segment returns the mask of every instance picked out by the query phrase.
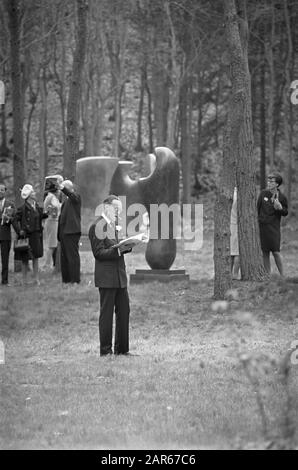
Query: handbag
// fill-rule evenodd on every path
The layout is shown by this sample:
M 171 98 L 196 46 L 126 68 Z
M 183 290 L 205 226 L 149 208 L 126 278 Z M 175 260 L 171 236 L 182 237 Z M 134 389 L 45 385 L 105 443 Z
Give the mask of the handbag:
M 29 239 L 27 238 L 22 238 L 14 240 L 14 251 L 17 252 L 25 252 L 29 250 Z

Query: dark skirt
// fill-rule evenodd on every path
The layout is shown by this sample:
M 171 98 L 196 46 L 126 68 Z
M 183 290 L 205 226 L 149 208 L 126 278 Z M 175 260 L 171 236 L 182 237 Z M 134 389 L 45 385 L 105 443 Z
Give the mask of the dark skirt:
M 30 248 L 29 251 L 25 252 L 15 252 L 15 260 L 28 261 L 29 259 L 36 258 L 41 258 L 43 255 L 43 239 L 42 232 L 37 231 L 39 232 L 34 232 L 28 235 Z
M 280 230 L 280 226 L 269 224 L 261 224 L 260 222 L 259 226 L 260 230 L 260 235 L 261 247 L 262 251 L 267 252 L 279 252 L 280 250 L 280 241 L 281 237 Z

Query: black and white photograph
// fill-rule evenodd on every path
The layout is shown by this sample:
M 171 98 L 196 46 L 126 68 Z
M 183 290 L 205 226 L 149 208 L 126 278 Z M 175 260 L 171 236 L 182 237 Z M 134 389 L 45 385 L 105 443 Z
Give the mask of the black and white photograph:
M 234 451 L 229 458 L 245 450 L 298 450 L 298 0 L 0 0 L 0 450 L 91 450 L 97 465 L 168 465 L 211 466 L 206 456 L 216 451 Z

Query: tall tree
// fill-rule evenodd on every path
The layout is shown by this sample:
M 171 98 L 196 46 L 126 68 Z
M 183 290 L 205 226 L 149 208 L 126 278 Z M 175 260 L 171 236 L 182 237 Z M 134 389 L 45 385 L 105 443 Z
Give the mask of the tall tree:
M 240 97 L 242 91 L 239 87 L 239 84 L 234 80 L 235 58 L 231 47 L 230 38 L 232 34 L 231 28 L 236 20 L 236 13 L 234 19 L 230 18 L 235 7 L 234 0 L 225 0 L 225 19 L 226 37 L 229 49 L 231 78 L 232 85 L 225 128 L 223 142 L 223 155 L 221 165 L 221 170 L 219 183 L 216 190 L 216 197 L 214 211 L 214 270 L 215 274 L 214 281 L 214 299 L 224 299 L 226 293 L 231 287 L 232 283 L 230 249 L 230 218 L 233 196 L 233 191 L 236 184 L 236 173 L 235 168 L 237 156 L 237 140 L 243 120 L 244 107 Z
M 239 12 L 237 21 L 236 9 L 234 0 L 225 0 L 226 17 L 229 25 L 227 37 L 232 58 L 232 80 L 238 95 L 239 105 L 242 109 L 243 115 L 243 120 L 238 137 L 237 141 L 235 142 L 238 154 L 236 161 L 236 184 L 238 188 L 238 223 L 240 258 L 241 272 L 243 280 L 262 280 L 265 276 L 260 245 L 256 206 L 257 195 L 256 194 L 256 178 L 254 164 L 254 146 L 252 126 L 251 101 L 251 85 L 249 68 L 248 63 L 248 27 L 246 9 L 246 0 L 239 0 Z
M 268 61 L 270 76 L 270 81 L 268 103 L 268 129 L 269 151 L 269 159 L 270 171 L 272 171 L 274 166 L 275 156 L 274 126 L 274 105 L 275 101 L 276 81 L 276 75 L 274 55 L 274 49 L 276 41 L 275 24 L 275 0 L 270 0 L 271 24 L 270 37 L 270 41 L 265 43 L 266 51 L 266 56 Z
M 283 114 L 284 122 L 284 130 L 287 158 L 287 195 L 289 206 L 291 202 L 292 179 L 293 165 L 293 109 L 290 102 L 289 95 L 289 91 L 294 69 L 293 39 L 293 34 L 292 30 L 290 5 L 288 4 L 288 0 L 284 0 L 283 4 L 287 36 L 287 47 L 286 60 L 284 69 L 285 73 L 285 85 L 283 89 L 283 102 L 284 110 Z
M 113 119 L 115 124 L 114 129 L 114 142 L 113 155 L 118 158 L 120 157 L 121 145 L 122 111 L 122 100 L 125 88 L 125 84 L 127 79 L 127 69 L 126 65 L 127 59 L 127 48 L 129 27 L 128 16 L 128 11 L 130 4 L 127 2 L 122 2 L 118 0 L 109 0 L 107 10 L 105 13 L 107 16 L 106 22 L 102 22 L 102 28 L 104 32 L 104 38 L 109 57 L 111 74 L 111 86 L 114 98 Z
M 23 102 L 21 92 L 21 72 L 20 49 L 21 38 L 20 31 L 21 26 L 20 5 L 20 0 L 6 0 L 6 7 L 8 15 L 8 21 L 10 37 L 10 54 L 12 94 L 13 126 L 13 147 L 14 151 L 13 162 L 14 190 L 16 202 L 18 203 L 20 199 L 20 189 L 25 181 L 24 154 L 23 121 Z
M 251 110 L 250 79 L 248 66 L 247 47 L 248 38 L 245 2 L 241 2 L 239 14 L 236 9 L 235 0 L 224 0 L 224 6 L 226 37 L 230 58 L 231 95 L 227 122 L 225 131 L 222 174 L 215 206 L 214 257 L 215 270 L 214 293 L 215 298 L 223 298 L 231 285 L 230 252 L 230 217 L 233 187 L 235 183 L 238 188 L 238 199 L 237 203 L 238 211 L 239 243 L 242 279 L 249 280 L 261 279 L 266 274 L 263 267 L 259 241 L 256 211 L 256 195 L 255 178 L 253 166 L 253 140 Z
M 79 129 L 80 111 L 81 81 L 82 83 L 85 57 L 86 53 L 87 31 L 87 18 L 88 0 L 76 0 L 77 10 L 77 16 L 78 24 L 75 49 L 73 59 L 72 73 L 67 108 L 67 126 L 65 151 L 63 160 L 64 168 L 64 175 L 73 179 L 75 175 L 75 169 L 76 161 L 79 155 L 79 151 L 80 133 Z

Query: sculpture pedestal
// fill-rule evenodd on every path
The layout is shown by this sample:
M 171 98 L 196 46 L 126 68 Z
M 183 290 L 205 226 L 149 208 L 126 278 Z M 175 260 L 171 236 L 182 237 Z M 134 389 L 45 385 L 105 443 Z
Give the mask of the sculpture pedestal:
M 183 281 L 189 281 L 189 276 L 184 269 L 175 269 L 171 270 L 163 269 L 136 269 L 136 273 L 131 275 L 130 276 L 130 283 L 136 283 L 152 281 L 169 282 L 178 280 Z

